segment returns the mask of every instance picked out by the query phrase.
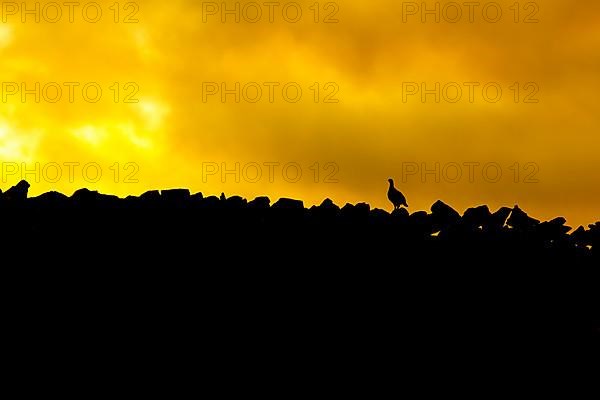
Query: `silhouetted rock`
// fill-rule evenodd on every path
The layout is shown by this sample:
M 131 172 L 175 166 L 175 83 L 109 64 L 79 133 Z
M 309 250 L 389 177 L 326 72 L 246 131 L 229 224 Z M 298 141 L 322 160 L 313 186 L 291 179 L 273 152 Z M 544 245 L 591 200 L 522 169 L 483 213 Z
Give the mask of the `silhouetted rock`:
M 354 209 L 355 211 L 366 212 L 370 211 L 370 205 L 366 203 L 357 203 L 354 207 Z
M 440 200 L 437 200 L 431 207 L 431 221 L 437 231 L 445 228 L 449 226 L 457 224 L 461 218 L 460 214 L 449 206 L 444 203 Z
M 144 193 L 140 196 L 140 200 L 142 200 L 146 202 L 151 202 L 156 203 L 161 200 L 161 195 L 159 191 L 157 190 L 152 190 Z
M 105 206 L 112 206 L 117 204 L 120 200 L 118 196 L 112 195 L 101 194 L 97 191 L 92 191 L 88 189 L 84 188 L 76 191 L 71 197 L 71 200 L 78 204 L 86 205 Z
M 404 208 L 398 208 L 400 209 L 395 209 L 391 214 L 391 216 L 395 218 L 397 220 L 405 220 L 409 218 L 409 212 Z
M 100 199 L 100 194 L 96 191 L 92 191 L 86 188 L 85 188 L 75 191 L 71 197 L 72 200 L 79 203 L 88 203 L 101 200 Z
M 69 198 L 65 195 L 61 193 L 54 191 L 44 193 L 36 197 L 30 198 L 27 199 L 27 204 L 34 209 L 42 210 L 48 212 L 56 212 L 57 209 L 67 209 L 69 205 Z
M 161 190 L 161 200 L 169 202 L 175 202 L 182 203 L 188 201 L 191 196 L 189 189 L 171 189 L 169 190 Z
M 341 219 L 348 222 L 357 223 L 360 221 L 364 222 L 368 220 L 370 211 L 370 206 L 365 203 L 359 203 L 355 205 L 348 203 L 340 210 Z
M 130 323 L 145 329 L 147 317 L 161 342 L 177 345 L 186 333 L 192 338 L 176 351 L 186 354 L 199 340 L 194 326 L 199 307 L 204 304 L 201 324 L 215 327 L 213 336 L 225 337 L 218 345 L 218 360 L 223 357 L 222 350 L 240 338 L 240 326 L 244 328 L 242 344 L 261 349 L 260 337 L 277 351 L 299 342 L 298 350 L 316 359 L 338 348 L 343 362 L 359 353 L 384 354 L 386 360 L 369 359 L 360 364 L 388 369 L 389 358 L 419 367 L 423 360 L 446 373 L 456 359 L 464 359 L 489 375 L 480 360 L 489 359 L 503 371 L 520 363 L 519 355 L 533 356 L 536 348 L 544 361 L 557 358 L 560 346 L 585 356 L 585 361 L 596 361 L 600 356 L 590 357 L 591 338 L 599 338 L 600 222 L 570 233 L 563 217 L 540 223 L 518 208 L 502 208 L 491 215 L 485 206 L 468 209 L 463 217 L 442 202 L 436 202 L 429 213 L 373 209 L 365 202 L 340 208 L 328 199 L 306 211 L 302 201 L 283 198 L 271 207 L 269 199 L 261 196 L 247 203 L 242 197 L 190 196 L 188 191 L 148 192 L 139 197 L 116 198 L 85 189 L 75 192 L 71 198 L 52 192 L 20 202 L 0 201 L 0 242 L 6 255 L 16 255 L 17 262 L 4 261 L 4 273 L 19 272 L 26 276 L 15 295 L 3 293 L 10 301 L 10 312 L 46 287 L 46 291 L 18 313 L 37 324 L 30 331 L 36 340 L 41 326 L 54 321 L 61 310 L 81 330 L 80 316 L 103 314 L 120 329 Z M 523 376 L 535 370 L 525 361 Z M 45 307 L 58 296 L 65 302 Z M 8 277 L 8 288 L 20 280 Z M 163 340 L 165 331 L 174 332 L 171 338 Z M 413 348 L 414 360 L 404 360 Z M 162 313 L 168 315 L 163 322 L 155 316 Z M 287 334 L 299 331 L 296 339 Z M 474 357 L 464 356 L 467 348 Z M 566 362 L 569 369 L 578 363 Z M 113 309 L 105 307 L 113 300 Z
M 513 209 L 509 218 L 507 221 L 507 224 L 515 229 L 519 230 L 526 231 L 533 229 L 537 225 L 538 225 L 540 221 L 530 217 L 516 205 Z
M 247 204 L 247 200 L 239 196 L 233 196 L 224 200 L 225 204 L 225 206 L 229 209 L 239 209 L 244 208 Z
M 270 205 L 270 200 L 269 198 L 265 196 L 261 196 L 256 198 L 248 203 L 248 207 L 252 209 L 268 209 Z
M 30 199 L 30 200 L 34 200 L 37 202 L 42 203 L 46 202 L 57 203 L 66 201 L 68 198 L 67 196 L 61 193 L 55 191 L 51 191 L 42 194 L 36 197 Z
M 369 214 L 371 219 L 375 222 L 382 222 L 386 223 L 389 222 L 390 213 L 385 210 L 384 210 L 376 208 L 371 210 Z
M 23 180 L 16 185 L 12 187 L 4 193 L 2 194 L 2 198 L 9 201 L 26 201 L 28 194 L 28 189 L 30 188 L 30 184 L 27 181 Z
M 220 199 L 218 197 L 214 196 L 209 196 L 204 199 L 201 203 L 203 207 L 212 209 L 216 209 L 221 207 L 222 203 Z
M 435 233 L 438 238 L 432 241 L 466 251 L 469 247 L 472 254 L 512 254 L 517 261 L 540 256 L 584 257 L 597 254 L 600 248 L 600 223 L 590 224 L 588 230 L 580 227 L 569 235 L 570 229 L 562 216 L 543 223 L 530 217 L 516 205 L 513 209 L 504 206 L 492 214 L 486 205 L 467 209 L 463 216 L 440 200 L 432 205 L 430 214 L 422 210 L 411 214 L 404 208 L 394 210 L 391 214 L 387 210 L 373 209 L 366 203 L 346 204 L 341 209 L 330 199 L 325 199 L 321 204 L 306 210 L 302 201 L 282 197 L 271 207 L 269 197 L 258 197 L 250 202 L 239 196 L 211 196 L 204 198 L 201 192 L 191 196 L 188 189 L 156 190 L 148 191 L 138 197 L 130 196 L 124 199 L 86 189 L 77 190 L 70 198 L 56 192 L 50 192 L 27 200 L 29 184 L 23 181 L 1 195 L 0 210 L 12 210 L 3 219 L 5 230 L 17 229 L 21 233 L 41 232 L 59 227 L 67 234 L 71 230 L 82 231 L 95 225 L 99 234 L 110 225 L 110 232 L 121 229 L 125 232 L 146 237 L 161 227 L 180 239 L 190 231 L 190 238 L 196 235 L 195 227 L 216 228 L 229 232 L 242 228 L 246 235 L 252 236 L 253 229 L 268 234 L 273 226 L 282 231 L 292 229 L 299 235 L 305 230 L 314 233 L 322 231 L 326 238 L 345 238 L 345 244 L 384 238 L 401 247 L 409 242 L 424 247 L 430 246 L 425 240 Z
M 194 202 L 198 202 L 204 199 L 203 194 L 204 193 L 199 192 L 198 193 L 192 194 L 190 198 L 190 200 Z
M 417 235 L 430 234 L 434 233 L 433 225 L 430 216 L 427 212 L 423 211 L 420 211 L 410 214 L 409 219 L 409 223 L 411 228 Z
M 316 218 L 332 220 L 336 218 L 340 212 L 340 208 L 329 199 L 325 199 L 319 206 L 312 206 L 309 211 L 312 216 Z
M 350 203 L 346 203 L 341 209 L 342 212 L 345 213 L 351 214 L 353 211 L 359 208 L 358 205 L 354 205 Z M 363 207 L 364 210 L 365 208 L 367 212 L 370 211 L 370 208 L 367 204 L 367 207 Z M 363 204 L 365 203 L 361 203 L 359 204 Z
M 490 220 L 489 227 L 498 230 L 504 227 L 505 224 L 512 211 L 512 209 L 508 207 L 502 207 L 490 216 Z
M 280 198 L 272 207 L 275 209 L 296 210 L 302 209 L 303 211 L 304 207 L 303 203 L 301 200 L 297 200 L 286 198 Z
M 421 223 L 422 222 L 426 222 L 429 218 L 429 214 L 425 211 L 418 211 L 411 214 L 410 215 L 411 220 Z
M 593 248 L 595 254 L 600 255 L 600 222 L 597 222 L 594 224 L 589 225 L 589 235 L 591 244 Z
M 305 209 L 302 201 L 286 198 L 281 198 L 271 207 L 270 220 L 274 223 L 279 225 L 284 224 L 295 224 L 299 223 L 304 219 L 305 213 Z
M 547 240 L 558 239 L 562 236 L 567 234 L 571 229 L 571 227 L 565 225 L 566 219 L 562 217 L 558 217 L 550 221 L 540 223 L 537 227 L 537 230 L 541 237 L 542 238 Z
M 565 225 L 566 221 L 567 222 L 565 218 L 563 217 L 558 217 L 550 221 L 547 222 L 550 224 L 561 226 Z
M 491 213 L 487 205 L 483 205 L 475 208 L 470 208 L 466 210 L 462 217 L 462 224 L 470 228 L 474 228 L 483 227 L 488 225 L 490 221 Z
M 331 199 L 327 198 L 318 206 L 319 209 L 334 210 L 339 211 L 340 209 Z
M 579 226 L 571 235 L 577 243 L 579 243 L 582 247 L 591 244 L 588 231 L 582 226 Z

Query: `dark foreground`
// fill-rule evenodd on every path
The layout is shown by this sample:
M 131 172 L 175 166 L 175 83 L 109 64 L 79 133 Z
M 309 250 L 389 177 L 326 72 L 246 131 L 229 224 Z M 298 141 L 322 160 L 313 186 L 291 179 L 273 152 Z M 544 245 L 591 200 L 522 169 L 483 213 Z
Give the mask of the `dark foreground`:
M 441 202 L 434 203 L 430 213 L 384 212 L 362 204 L 339 207 L 329 201 L 306 210 L 300 201 L 282 199 L 273 204 L 266 197 L 248 201 L 238 197 L 207 197 L 182 190 L 151 192 L 124 200 L 81 189 L 70 198 L 55 192 L 27 199 L 28 184 L 23 183 L 0 195 L 0 217 L 8 314 L 14 314 L 14 336 L 27 341 L 32 352 L 53 352 L 60 348 L 85 348 L 90 357 L 129 357 L 145 366 L 169 363 L 183 375 L 191 372 L 181 362 L 209 363 L 210 375 L 233 368 L 262 373 L 280 381 L 312 373 L 314 379 L 337 379 L 338 373 L 350 379 L 400 379 L 416 384 L 445 378 L 457 384 L 457 375 L 474 382 L 499 379 L 507 372 L 526 380 L 532 369 L 568 367 L 581 378 L 598 366 L 600 334 L 600 223 L 571 231 L 563 219 L 539 222 L 516 207 L 490 211 L 486 206 L 469 209 L 463 216 Z

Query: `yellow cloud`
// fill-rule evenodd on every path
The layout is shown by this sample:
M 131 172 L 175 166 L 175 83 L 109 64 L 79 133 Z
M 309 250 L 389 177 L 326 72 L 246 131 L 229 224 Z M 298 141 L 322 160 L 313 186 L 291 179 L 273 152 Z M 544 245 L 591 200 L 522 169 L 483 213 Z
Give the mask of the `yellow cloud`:
M 4 24 L 0 24 L 0 49 L 7 47 L 12 43 L 13 37 L 13 33 L 12 28 L 8 25 Z
M 0 159 L 3 162 L 8 161 L 29 162 L 34 159 L 34 155 L 37 145 L 39 133 L 27 133 L 27 134 L 18 131 L 11 126 L 9 122 L 0 119 Z
M 319 14 L 315 17 L 312 1 L 299 1 L 304 15 L 298 23 L 286 22 L 279 6 L 270 24 L 266 8 L 259 22 L 222 23 L 220 13 L 203 21 L 202 2 L 186 0 L 140 2 L 136 23 L 122 23 L 133 10 L 120 3 L 119 23 L 114 23 L 113 1 L 98 1 L 104 12 L 99 23 L 86 23 L 79 8 L 72 24 L 64 19 L 56 23 L 20 23 L 20 15 L 8 16 L 9 22 L 0 24 L 0 74 L 4 82 L 25 82 L 29 89 L 50 82 L 97 82 L 104 91 L 99 103 L 87 103 L 77 91 L 77 101 L 33 102 L 31 93 L 22 104 L 20 93 L 1 104 L 0 157 L 13 160 L 96 161 L 108 165 L 136 162 L 140 183 L 134 186 L 108 179 L 96 183 L 96 189 L 123 195 L 156 187 L 189 186 L 193 191 L 234 193 L 249 197 L 261 194 L 303 198 L 309 205 L 330 196 L 339 203 L 367 201 L 378 207 L 389 207 L 385 197 L 386 179 L 394 176 L 414 209 L 426 209 L 439 197 L 461 209 L 475 204 L 520 205 L 541 219 L 565 214 L 573 225 L 595 220 L 600 213 L 600 158 L 596 155 L 600 142 L 600 106 L 596 99 L 600 66 L 600 3 L 595 0 L 540 2 L 537 23 L 521 23 L 533 10 L 520 2 L 519 24 L 514 22 L 513 0 L 498 1 L 504 11 L 502 21 L 491 24 L 482 19 L 479 8 L 475 22 L 420 22 L 420 14 L 402 22 L 403 2 L 384 0 L 372 3 L 356 0 L 336 3 L 339 10 L 318 2 Z M 415 175 L 402 184 L 402 169 L 408 162 L 426 166 L 470 163 L 498 163 L 503 169 L 503 179 L 493 184 L 479 176 L 474 182 L 435 182 L 435 175 Z M 291 184 L 278 169 L 274 179 L 252 183 L 243 179 L 243 166 L 252 163 L 300 163 L 304 178 Z M 442 91 L 427 95 L 424 103 L 419 92 L 404 102 L 403 86 L 407 81 L 433 88 L 457 81 L 465 90 L 459 103 L 448 102 Z M 53 189 L 69 192 L 89 181 L 33 184 L 32 193 Z M 231 175 L 203 177 L 202 168 L 209 161 L 234 169 Z M 488 82 L 501 85 L 502 99 L 495 104 L 485 99 L 482 89 Z M 242 88 L 254 81 L 264 89 L 261 100 L 248 103 Z M 303 91 L 298 103 L 287 102 L 282 90 L 286 83 L 296 83 Z M 527 163 L 539 165 L 536 184 L 522 183 Z M 337 183 L 323 182 L 328 162 L 338 166 Z M 220 91 L 204 101 L 203 83 L 215 82 Z M 124 102 L 129 82 L 137 84 L 136 103 Z M 221 83 L 231 90 L 239 82 L 240 92 L 227 94 L 225 104 L 221 100 Z M 464 82 L 478 82 L 472 103 Z M 275 100 L 270 103 L 267 82 L 276 82 Z M 117 101 L 111 88 L 116 81 L 121 89 Z M 322 23 L 332 12 L 338 23 Z M 240 162 L 239 181 L 234 168 Z M 236 1 L 224 2 L 233 10 Z M 513 169 L 520 165 L 516 182 Z M 452 2 L 441 1 L 441 9 Z
M 72 131 L 74 136 L 78 139 L 92 146 L 96 147 L 102 145 L 107 138 L 107 134 L 106 129 L 100 127 L 96 127 L 91 125 L 88 125 L 78 128 L 77 128 Z

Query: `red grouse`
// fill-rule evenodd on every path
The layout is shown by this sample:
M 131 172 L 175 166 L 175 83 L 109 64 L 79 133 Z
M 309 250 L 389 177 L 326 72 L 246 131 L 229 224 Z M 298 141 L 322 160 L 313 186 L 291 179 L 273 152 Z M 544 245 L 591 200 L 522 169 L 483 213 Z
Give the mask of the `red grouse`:
M 409 208 L 408 207 L 405 196 L 399 191 L 394 187 L 394 183 L 393 179 L 388 179 L 389 184 L 388 195 L 387 193 L 388 198 L 392 203 L 394 206 L 394 210 L 398 209 L 402 206 Z

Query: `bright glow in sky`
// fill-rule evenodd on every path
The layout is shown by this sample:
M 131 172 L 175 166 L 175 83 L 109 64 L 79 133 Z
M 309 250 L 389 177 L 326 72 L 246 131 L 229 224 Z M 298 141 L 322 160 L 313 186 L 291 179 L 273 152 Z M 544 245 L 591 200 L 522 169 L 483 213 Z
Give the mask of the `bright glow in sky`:
M 457 24 L 446 22 L 457 14 L 448 1 L 440 1 L 440 24 L 430 14 L 422 24 L 421 13 L 406 2 L 388 0 L 320 2 L 315 16 L 314 0 L 297 2 L 303 11 L 299 23 L 287 22 L 296 12 L 281 1 L 269 23 L 269 7 L 262 6 L 263 16 L 256 24 L 243 21 L 255 17 L 256 11 L 243 0 L 239 24 L 231 14 L 221 23 L 221 1 L 210 3 L 187 0 L 120 2 L 117 24 L 112 1 L 99 1 L 103 15 L 97 24 L 85 21 L 96 16 L 93 7 L 82 16 L 85 0 L 74 10 L 72 24 L 65 5 L 59 22 L 49 23 L 57 14 L 48 1 L 40 1 L 38 24 L 35 13 L 22 15 L 21 2 L 3 2 L 0 18 L 0 72 L 2 87 L 0 110 L 0 153 L 3 191 L 25 176 L 32 184 L 32 195 L 55 189 L 69 194 L 81 186 L 123 196 L 161 188 L 184 187 L 210 194 L 301 198 L 309 205 L 330 197 L 338 204 L 363 201 L 390 210 L 386 197 L 387 178 L 392 177 L 407 197 L 411 211 L 427 209 L 439 198 L 463 212 L 466 207 L 487 204 L 493 207 L 518 205 L 539 219 L 565 215 L 571 225 L 591 223 L 600 217 L 600 102 L 600 2 L 593 0 L 519 3 L 519 14 L 512 6 L 516 1 L 499 1 L 503 16 L 497 24 L 485 20 L 496 15 L 484 0 L 474 12 L 472 24 L 467 6 Z M 406 90 L 435 87 L 440 82 L 439 104 L 433 95 L 407 94 Z M 231 93 L 221 102 L 221 83 L 233 90 L 239 81 L 239 104 Z M 239 162 L 239 183 L 235 173 L 220 176 L 223 164 L 232 171 Z M 285 100 L 293 98 L 299 86 L 303 95 L 296 104 Z M 502 98 L 493 104 L 496 87 L 502 88 Z M 472 103 L 465 82 L 474 82 Z M 56 180 L 56 163 L 62 167 L 62 176 Z M 459 86 L 463 98 L 453 103 Z M 93 103 L 98 86 L 103 96 Z M 263 97 L 253 103 L 259 86 Z M 98 165 L 103 177 L 94 182 Z M 303 176 L 294 182 L 299 164 Z M 228 9 L 235 9 L 235 1 L 226 1 Z M 435 171 L 422 177 L 423 167 Z M 78 163 L 71 171 L 63 163 Z M 26 2 L 30 10 L 35 10 L 35 2 Z

